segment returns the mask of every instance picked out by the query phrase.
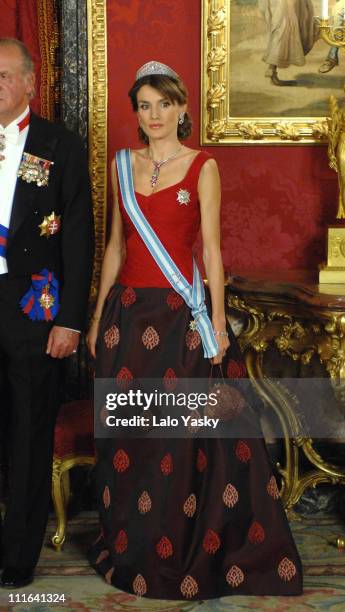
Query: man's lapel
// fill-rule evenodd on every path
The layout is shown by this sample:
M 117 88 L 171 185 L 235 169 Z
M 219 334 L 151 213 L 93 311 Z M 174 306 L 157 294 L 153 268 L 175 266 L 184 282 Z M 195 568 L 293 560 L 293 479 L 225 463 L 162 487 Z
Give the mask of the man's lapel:
M 29 183 L 18 177 L 15 190 L 11 215 L 9 230 L 8 245 L 10 243 L 14 235 L 32 209 L 34 203 L 41 190 L 48 189 L 45 187 L 39 187 L 35 182 Z M 30 126 L 24 149 L 24 152 L 49 160 L 53 160 L 53 156 L 56 143 L 56 137 L 52 138 L 47 135 L 46 123 L 32 112 L 30 120 Z

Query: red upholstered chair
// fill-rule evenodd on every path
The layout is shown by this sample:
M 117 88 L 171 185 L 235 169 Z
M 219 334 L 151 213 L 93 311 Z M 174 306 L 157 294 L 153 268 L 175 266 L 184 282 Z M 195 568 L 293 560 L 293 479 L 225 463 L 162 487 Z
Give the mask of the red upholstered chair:
M 91 400 L 79 400 L 61 406 L 55 429 L 52 483 L 52 498 L 57 519 L 57 529 L 51 541 L 58 552 L 64 543 L 67 523 L 67 508 L 70 495 L 69 476 L 69 470 L 75 466 L 90 465 L 95 464 L 93 425 L 93 406 Z

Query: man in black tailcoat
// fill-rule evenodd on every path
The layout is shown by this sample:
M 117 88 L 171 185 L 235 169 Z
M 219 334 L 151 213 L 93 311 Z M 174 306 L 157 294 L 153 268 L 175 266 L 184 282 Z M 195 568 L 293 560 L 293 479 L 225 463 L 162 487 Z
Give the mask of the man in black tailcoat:
M 85 152 L 78 137 L 61 126 L 48 122 L 30 112 L 29 102 L 34 90 L 34 67 L 27 49 L 18 40 L 0 39 L 0 385 L 1 410 L 7 421 L 6 438 L 9 466 L 9 494 L 2 528 L 1 545 L 3 568 L 0 585 L 9 588 L 24 586 L 32 581 L 45 532 L 50 496 L 54 425 L 58 408 L 58 384 L 60 360 L 76 352 L 81 332 L 85 326 L 93 256 L 93 230 L 91 197 Z M 2 389 L 5 385 L 9 393 L 5 396 Z

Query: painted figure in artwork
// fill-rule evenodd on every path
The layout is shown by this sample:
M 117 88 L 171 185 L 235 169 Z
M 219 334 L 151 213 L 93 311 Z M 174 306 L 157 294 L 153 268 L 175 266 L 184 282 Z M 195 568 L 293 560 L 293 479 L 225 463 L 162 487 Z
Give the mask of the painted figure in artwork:
M 311 0 L 259 0 L 259 7 L 263 14 L 267 25 L 268 33 L 268 44 L 262 60 L 268 65 L 264 76 L 269 78 L 274 85 L 279 86 L 297 85 L 297 81 L 289 80 L 281 80 L 278 74 L 278 69 L 288 68 L 291 64 L 301 66 L 305 64 L 305 57 L 313 47 L 317 34 L 317 27 L 314 20 L 314 10 Z
M 339 65 L 339 48 L 335 46 L 331 46 L 325 59 L 319 68 L 319 72 L 324 74 L 332 71 L 335 67 Z M 345 20 L 345 0 L 336 0 L 336 5 L 334 9 L 334 18 L 333 22 L 334 26 L 344 26 Z

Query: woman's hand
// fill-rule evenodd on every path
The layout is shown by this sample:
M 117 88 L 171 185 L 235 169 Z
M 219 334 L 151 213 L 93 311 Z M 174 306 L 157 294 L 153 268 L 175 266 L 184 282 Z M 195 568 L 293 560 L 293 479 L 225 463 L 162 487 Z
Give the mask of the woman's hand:
M 94 359 L 96 358 L 96 343 L 98 335 L 99 323 L 99 319 L 93 319 L 92 318 L 90 327 L 86 337 L 86 341 L 88 348 L 89 352 Z
M 219 349 L 219 351 L 217 355 L 210 360 L 213 365 L 217 365 L 221 363 L 226 353 L 226 352 L 230 345 L 230 342 L 227 334 L 225 331 L 219 332 L 215 331 L 215 336 Z

